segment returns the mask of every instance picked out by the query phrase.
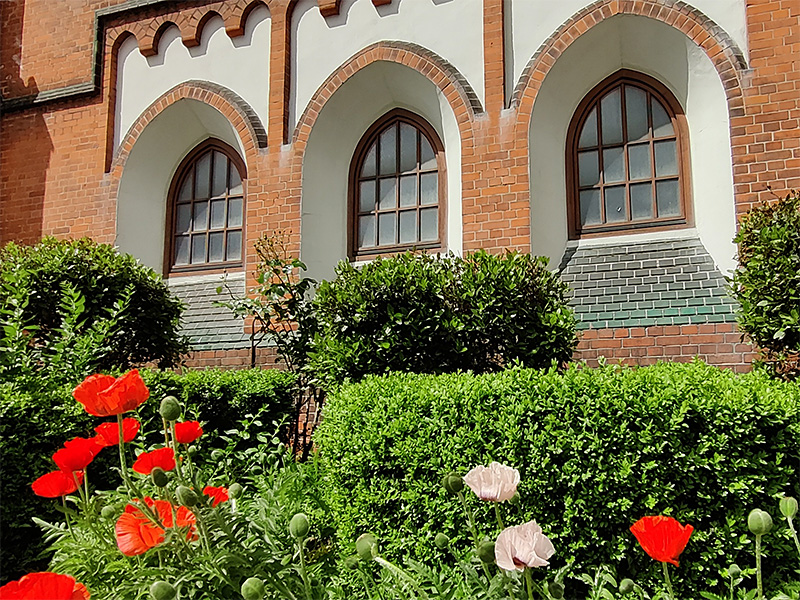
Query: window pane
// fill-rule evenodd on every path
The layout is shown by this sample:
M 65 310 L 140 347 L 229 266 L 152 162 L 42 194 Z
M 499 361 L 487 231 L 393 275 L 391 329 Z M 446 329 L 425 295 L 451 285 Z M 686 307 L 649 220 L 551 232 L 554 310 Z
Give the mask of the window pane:
M 203 234 L 192 236 L 191 264 L 196 264 L 206 262 L 205 256 L 206 246 L 206 236 Z
M 425 135 L 420 134 L 421 157 L 420 162 L 420 169 L 423 170 L 437 169 L 436 157 L 431 145 Z
M 399 230 L 399 241 L 401 244 L 417 242 L 417 214 L 415 209 L 410 211 L 404 211 L 400 213 Z
M 605 145 L 623 142 L 622 133 L 621 108 L 621 98 L 620 89 L 617 88 L 605 96 L 601 101 L 601 117 L 602 143 Z
M 600 180 L 598 156 L 598 151 L 590 151 L 588 152 L 582 152 L 578 154 L 579 178 L 579 183 L 580 187 L 591 186 L 598 184 Z
M 242 223 L 242 214 L 243 200 L 240 198 L 229 199 L 228 206 L 228 210 L 227 227 L 241 227 Z
M 635 141 L 647 139 L 649 132 L 647 113 L 647 93 L 643 90 L 633 87 L 625 86 L 626 102 L 627 135 L 628 141 Z
M 662 105 L 653 97 L 651 97 L 651 101 L 653 122 L 653 133 L 654 137 L 674 136 L 674 130 L 669 116 Z
M 656 190 L 658 213 L 658 217 L 667 217 L 680 216 L 679 191 L 678 179 L 673 180 L 661 181 L 656 183 Z
M 648 182 L 646 183 L 634 184 L 630 186 L 632 220 L 649 219 L 654 218 L 653 211 L 652 183 Z
M 194 205 L 193 230 L 198 231 L 206 230 L 208 228 L 207 223 L 208 202 L 196 202 Z
M 583 148 L 597 146 L 597 109 L 593 108 L 586 120 L 579 137 L 578 147 Z
M 438 173 L 429 173 L 420 175 L 420 205 L 431 205 L 438 204 Z
M 586 190 L 580 192 L 581 226 L 601 224 L 600 197 L 600 190 Z
M 187 202 L 191 200 L 192 196 L 192 175 L 191 170 L 190 172 L 183 182 L 178 196 L 178 202 Z
M 379 210 L 384 210 L 393 209 L 397 207 L 396 188 L 396 178 L 379 179 Z
M 603 149 L 603 179 L 605 183 L 616 182 L 620 182 L 625 180 L 625 168 L 623 151 L 623 147 Z
M 625 194 L 625 186 L 615 186 L 617 187 L 605 188 L 604 190 L 605 212 L 606 222 L 609 223 L 619 222 L 628 220 L 627 214 Z
M 224 232 L 218 232 L 209 234 L 209 262 L 220 262 L 224 260 L 224 245 L 223 247 L 224 239 Z
M 227 232 L 226 255 L 226 261 L 236 261 L 241 260 L 242 248 L 242 232 L 238 230 Z
M 415 170 L 417 165 L 417 132 L 416 128 L 406 123 L 400 123 L 400 173 L 407 173 Z
M 243 190 L 242 181 L 239 173 L 235 166 L 231 163 L 230 173 L 229 188 L 228 195 L 243 195 Z
M 397 124 L 391 126 L 380 135 L 380 174 L 393 174 L 397 172 L 396 150 L 397 136 Z
M 189 251 L 190 247 L 189 242 L 189 236 L 180 236 L 175 238 L 175 265 L 185 265 L 189 264 Z
M 376 153 L 377 143 L 373 143 L 366 155 L 364 160 L 362 169 L 361 173 L 361 177 L 371 177 L 375 176 L 376 172 Z
M 368 180 L 360 183 L 359 208 L 359 212 L 371 212 L 375 210 L 375 196 L 376 180 Z
M 417 206 L 417 175 L 408 175 L 400 178 L 400 206 L 402 207 Z
M 211 202 L 211 219 L 210 228 L 213 229 L 225 228 L 225 208 L 226 200 L 222 199 L 220 200 L 215 200 Z
M 425 242 L 438 240 L 439 236 L 438 227 L 438 208 L 420 209 L 420 241 Z
M 180 205 L 177 205 L 175 233 L 185 233 L 189 231 L 191 226 L 191 204 L 184 204 Z
M 211 152 L 208 152 L 201 157 L 196 166 L 196 175 L 195 198 L 205 199 L 211 197 L 209 196 L 210 188 Z
M 629 169 L 629 179 L 642 179 L 651 177 L 651 170 L 650 143 L 648 143 L 628 147 Z
M 359 224 L 358 229 L 358 248 L 366 248 L 375 246 L 375 216 L 369 215 L 371 216 L 363 216 L 358 219 Z
M 378 214 L 379 221 L 378 222 L 378 245 L 380 246 L 396 244 L 397 236 L 397 214 L 395 213 Z
M 212 197 L 217 197 L 225 194 L 227 185 L 227 167 L 228 159 L 221 153 L 216 150 L 213 154 L 214 158 L 213 163 L 212 192 Z
M 658 177 L 676 175 L 678 174 L 678 168 L 676 152 L 676 144 L 675 140 L 668 140 L 654 143 L 655 151 L 656 174 Z

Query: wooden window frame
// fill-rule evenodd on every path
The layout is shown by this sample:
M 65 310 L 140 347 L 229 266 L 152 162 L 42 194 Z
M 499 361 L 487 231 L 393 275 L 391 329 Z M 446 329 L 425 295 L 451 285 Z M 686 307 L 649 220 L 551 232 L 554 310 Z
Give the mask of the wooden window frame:
M 245 236 L 246 228 L 247 186 L 247 175 L 246 166 L 236 149 L 221 140 L 214 138 L 209 138 L 197 145 L 183 158 L 172 179 L 168 194 L 168 206 L 166 224 L 164 254 L 164 270 L 165 276 L 174 276 L 221 273 L 233 269 L 243 268 L 244 262 Z M 180 185 L 189 170 L 194 168 L 196 161 L 207 152 L 216 150 L 225 155 L 233 166 L 238 170 L 242 184 L 242 244 L 241 259 L 234 261 L 228 261 L 188 265 L 175 265 L 175 243 L 176 235 L 174 230 Z M 230 229 L 226 226 L 221 230 L 226 232 Z M 234 230 L 239 228 L 230 228 Z
M 348 255 L 351 260 L 368 260 L 382 256 L 389 256 L 411 250 L 443 250 L 446 246 L 446 219 L 447 177 L 444 147 L 438 134 L 430 124 L 420 116 L 407 110 L 398 108 L 387 112 L 370 126 L 361 138 L 351 159 L 348 181 L 348 215 L 347 219 L 348 239 Z M 395 122 L 410 124 L 428 139 L 436 159 L 438 203 L 438 239 L 433 241 L 377 246 L 359 250 L 358 245 L 358 211 L 360 174 L 368 151 L 383 131 Z M 395 213 L 400 213 L 399 197 Z M 381 178 L 377 173 L 378 168 L 376 162 L 376 179 Z M 397 185 L 397 195 L 401 186 Z M 376 218 L 376 237 L 378 225 Z M 399 174 L 395 173 L 394 177 L 399 178 Z
M 688 126 L 684 110 L 672 92 L 663 84 L 652 77 L 633 70 L 622 69 L 602 81 L 585 96 L 574 113 L 569 125 L 566 146 L 567 209 L 569 239 L 600 237 L 645 231 L 664 231 L 694 226 L 691 191 Z M 578 162 L 578 139 L 584 124 L 590 113 L 600 102 L 606 94 L 626 84 L 642 90 L 653 96 L 665 109 L 670 117 L 675 135 L 677 160 L 680 216 L 659 218 L 637 221 L 629 220 L 619 223 L 608 223 L 582 228 L 580 221 L 580 208 Z M 622 147 L 627 166 L 627 149 L 631 144 L 627 139 L 627 122 L 625 110 L 625 93 L 621 93 L 621 102 L 623 137 Z M 613 185 L 624 185 L 626 190 L 626 202 L 630 213 L 630 183 L 645 182 L 649 180 L 632 180 L 627 177 Z M 656 183 L 655 164 L 653 155 L 654 139 L 650 128 L 648 140 L 651 147 L 651 182 Z M 601 145 L 601 141 L 598 137 L 598 158 L 602 161 L 603 148 L 620 146 L 620 144 Z M 598 169 L 602 174 L 602 163 L 598 162 Z M 598 117 L 598 132 L 601 125 Z M 601 192 L 601 207 L 604 200 Z M 606 184 L 600 184 L 601 191 Z M 655 201 L 655 187 L 653 191 Z

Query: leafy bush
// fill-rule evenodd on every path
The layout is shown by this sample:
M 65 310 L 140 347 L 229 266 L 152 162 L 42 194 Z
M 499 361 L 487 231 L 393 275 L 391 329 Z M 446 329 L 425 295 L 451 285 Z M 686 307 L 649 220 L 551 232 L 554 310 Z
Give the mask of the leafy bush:
M 774 513 L 778 494 L 800 495 L 800 387 L 756 373 L 740 376 L 699 363 L 665 364 L 636 369 L 609 366 L 593 370 L 572 366 L 564 372 L 512 369 L 499 374 L 426 376 L 405 374 L 366 378 L 362 383 L 341 387 L 329 398 L 316 438 L 325 476 L 322 482 L 343 543 L 349 543 L 362 531 L 372 531 L 384 539 L 386 554 L 429 560 L 437 555 L 432 541 L 439 531 L 468 546 L 468 529 L 457 504 L 440 485 L 444 474 L 495 461 L 520 468 L 522 505 L 509 508 L 516 523 L 535 518 L 557 547 L 551 565 L 588 570 L 606 563 L 641 583 L 660 581 L 660 572 L 635 544 L 627 528 L 643 514 L 665 514 L 694 525 L 695 533 L 681 560 L 679 587 L 685 592 L 706 589 L 725 591 L 719 572 L 733 561 L 745 566 L 752 560 L 745 516 L 756 506 Z M 773 582 L 792 580 L 793 546 L 788 537 L 765 538 L 765 570 L 774 574 Z M 494 516 L 486 502 L 478 508 L 482 529 L 494 531 Z
M 327 385 L 391 371 L 438 373 L 466 370 L 477 372 L 496 371 L 516 361 L 528 367 L 549 367 L 553 361 L 562 363 L 570 359 L 576 342 L 574 313 L 567 305 L 567 286 L 546 269 L 546 260 L 517 253 L 496 256 L 480 251 L 462 259 L 452 255 L 443 258 L 409 253 L 390 258 L 380 258 L 357 269 L 344 260 L 337 268 L 335 281 L 320 284 L 314 303 L 320 332 L 315 341 L 309 368 Z

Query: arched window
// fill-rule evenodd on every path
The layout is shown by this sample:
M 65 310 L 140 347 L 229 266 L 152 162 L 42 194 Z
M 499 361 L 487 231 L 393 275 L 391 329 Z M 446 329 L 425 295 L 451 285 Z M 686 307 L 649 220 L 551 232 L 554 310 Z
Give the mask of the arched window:
M 171 187 L 167 235 L 167 272 L 192 271 L 237 266 L 242 264 L 244 213 L 244 186 L 245 168 L 241 159 L 234 149 L 218 140 L 207 140 L 192 151 L 183 161 L 177 171 Z
M 688 225 L 691 218 L 688 185 L 688 145 L 685 118 L 679 103 L 665 86 L 648 76 L 624 69 L 610 77 L 592 90 L 580 104 L 570 124 L 567 142 L 568 211 L 571 237 L 656 227 L 669 228 Z
M 443 147 L 436 133 L 429 124 L 413 113 L 398 109 L 382 117 L 366 132 L 358 146 L 351 164 L 350 183 L 350 250 L 352 258 L 365 257 L 411 249 L 428 249 L 444 247 L 444 226 L 445 171 Z

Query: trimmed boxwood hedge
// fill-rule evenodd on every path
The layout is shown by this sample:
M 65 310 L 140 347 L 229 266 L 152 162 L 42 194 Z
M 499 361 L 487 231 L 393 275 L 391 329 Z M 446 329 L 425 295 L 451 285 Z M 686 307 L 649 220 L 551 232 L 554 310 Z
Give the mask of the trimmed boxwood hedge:
M 507 525 L 537 519 L 558 549 L 551 563 L 556 569 L 574 559 L 571 570 L 588 572 L 594 565 L 609 564 L 643 583 L 661 581 L 661 569 L 640 550 L 628 527 L 646 514 L 668 514 L 696 528 L 681 561 L 676 588 L 685 593 L 707 589 L 724 590 L 719 571 L 735 561 L 743 567 L 752 563 L 752 537 L 747 535 L 746 516 L 752 508 L 766 509 L 778 524 L 777 497 L 783 493 L 800 497 L 800 387 L 755 373 L 742 376 L 697 362 L 690 364 L 662 364 L 637 369 L 607 366 L 593 370 L 572 366 L 564 372 L 512 369 L 498 374 L 395 375 L 367 378 L 361 383 L 341 387 L 328 399 L 316 437 L 324 474 L 324 494 L 333 509 L 340 541 L 347 545 L 361 532 L 372 531 L 384 539 L 382 546 L 389 556 L 441 560 L 432 540 L 437 532 L 444 532 L 466 549 L 469 544 L 467 527 L 457 499 L 447 495 L 440 482 L 449 471 L 465 473 L 472 467 L 495 460 L 519 468 L 522 477 L 520 510 L 503 504 Z M 765 539 L 765 569 L 775 582 L 793 578 L 797 558 L 784 523 Z M 471 497 L 485 535 L 497 533 L 492 507 Z

